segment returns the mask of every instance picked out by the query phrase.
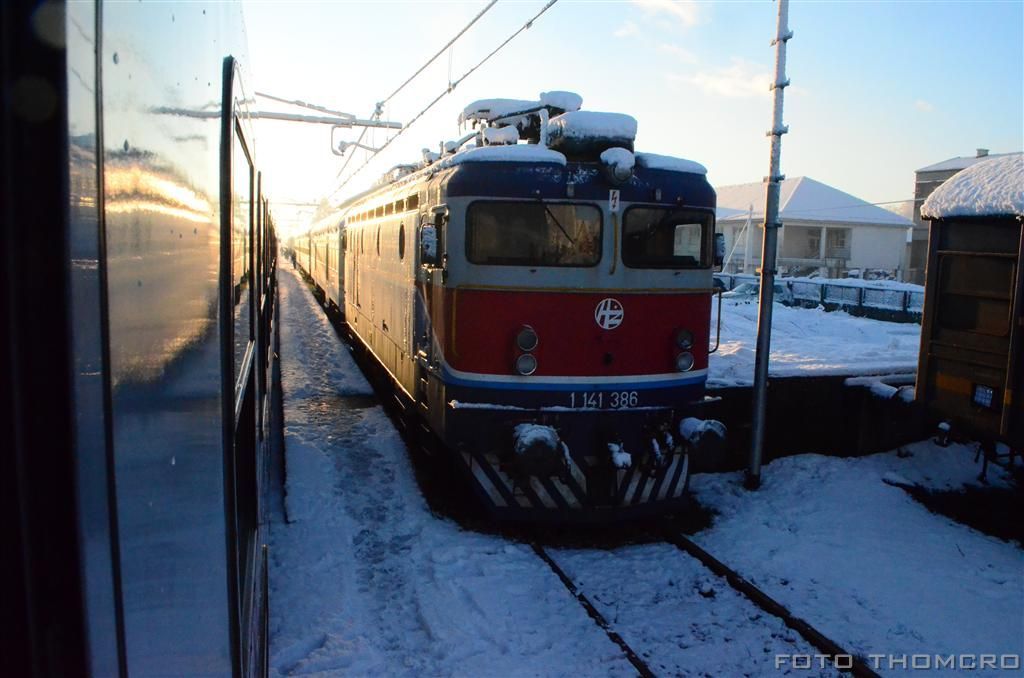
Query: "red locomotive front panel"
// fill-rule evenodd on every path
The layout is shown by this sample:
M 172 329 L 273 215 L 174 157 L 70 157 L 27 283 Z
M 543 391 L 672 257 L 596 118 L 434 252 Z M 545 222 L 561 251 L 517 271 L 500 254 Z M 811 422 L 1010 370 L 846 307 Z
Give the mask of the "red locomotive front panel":
M 549 377 L 679 377 L 684 372 L 699 374 L 706 370 L 708 357 L 708 322 L 711 296 L 703 289 L 691 293 L 606 290 L 579 292 L 520 289 L 488 290 L 463 288 L 451 293 L 449 301 L 455 308 L 444 354 L 449 367 L 457 373 L 518 378 L 541 383 Z M 517 358 L 528 352 L 535 357 L 535 368 L 526 378 L 517 367 Z M 533 330 L 537 345 L 528 351 L 516 341 L 525 327 Z M 693 356 L 681 367 L 679 360 L 682 354 Z

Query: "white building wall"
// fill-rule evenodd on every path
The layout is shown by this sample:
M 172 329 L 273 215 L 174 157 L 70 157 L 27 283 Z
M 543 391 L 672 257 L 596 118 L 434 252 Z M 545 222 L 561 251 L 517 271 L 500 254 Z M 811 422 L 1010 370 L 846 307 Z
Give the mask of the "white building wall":
M 906 249 L 906 228 L 863 225 L 852 225 L 851 258 L 847 268 L 864 268 L 894 270 L 901 267 L 904 250 Z

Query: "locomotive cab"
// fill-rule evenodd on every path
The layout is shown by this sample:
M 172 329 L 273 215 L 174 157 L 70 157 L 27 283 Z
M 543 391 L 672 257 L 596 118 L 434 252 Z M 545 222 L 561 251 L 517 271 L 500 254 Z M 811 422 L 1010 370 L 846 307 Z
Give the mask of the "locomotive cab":
M 588 156 L 577 142 L 573 161 L 535 146 L 504 147 L 487 160 L 471 161 L 472 155 L 448 169 L 437 182 L 450 217 L 444 223 L 444 280 L 423 280 L 435 292 L 424 294 L 437 342 L 431 355 L 439 355 L 429 407 L 433 425 L 450 447 L 458 451 L 496 509 L 572 509 L 659 510 L 683 497 L 688 478 L 689 452 L 720 446 L 724 430 L 720 425 L 680 426 L 688 418 L 698 423 L 707 371 L 713 267 L 715 263 L 714 194 L 699 164 L 615 148 L 617 164 L 602 161 L 600 144 Z M 614 171 L 624 155 L 632 163 L 627 177 Z

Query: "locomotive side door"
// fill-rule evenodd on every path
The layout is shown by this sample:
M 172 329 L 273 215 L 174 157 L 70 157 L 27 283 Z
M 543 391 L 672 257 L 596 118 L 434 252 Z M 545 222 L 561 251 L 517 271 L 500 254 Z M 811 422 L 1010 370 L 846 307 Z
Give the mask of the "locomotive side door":
M 415 398 L 425 409 L 428 405 L 429 375 L 439 368 L 441 354 L 435 329 L 435 322 L 443 326 L 443 288 L 447 275 L 445 268 L 446 256 L 444 249 L 448 211 L 445 205 L 433 207 L 432 213 L 421 213 L 417 233 L 417 248 L 416 295 L 414 307 L 414 339 L 416 367 L 416 379 Z
M 334 251 L 338 253 L 336 260 L 338 265 L 338 296 L 334 298 L 338 300 L 338 307 L 343 317 L 345 314 L 345 221 L 343 218 L 338 225 L 338 237 L 337 241 L 334 245 Z

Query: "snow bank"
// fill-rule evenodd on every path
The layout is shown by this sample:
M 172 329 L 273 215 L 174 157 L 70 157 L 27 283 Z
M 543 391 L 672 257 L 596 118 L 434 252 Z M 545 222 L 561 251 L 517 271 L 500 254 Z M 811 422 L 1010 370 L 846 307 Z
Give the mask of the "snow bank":
M 701 503 L 719 513 L 712 527 L 693 537 L 697 543 L 848 650 L 861 655 L 1021 654 L 1024 650 L 1024 550 L 933 513 L 892 483 L 953 490 L 975 484 L 980 465 L 974 462 L 974 447 L 955 445 L 943 449 L 927 441 L 905 446 L 903 450 L 854 459 L 806 455 L 777 459 L 764 467 L 761 488 L 753 493 L 742 488 L 743 473 L 694 475 L 690 485 Z M 990 465 L 991 483 L 1006 484 L 1005 472 Z M 879 673 L 890 676 L 889 664 L 882 663 Z
M 638 165 L 644 168 L 674 171 L 692 173 L 706 175 L 707 171 L 704 166 L 694 161 L 681 158 L 650 153 L 636 153 L 636 157 Z
M 792 282 L 807 283 L 815 285 L 831 285 L 849 287 L 918 292 L 923 293 L 925 288 L 921 285 L 893 280 L 868 280 L 861 278 L 825 278 L 819 277 L 811 278 L 799 276 L 792 277 L 782 277 L 775 279 L 779 282 L 786 283 Z M 757 276 L 748 276 L 745 278 L 756 282 Z
M 956 174 L 941 185 L 927 198 L 921 210 L 922 217 L 932 219 L 958 217 L 1009 215 L 1024 216 L 1024 153 L 1015 153 L 980 162 Z
M 887 322 L 852 316 L 842 311 L 831 312 L 776 304 L 773 313 L 769 375 L 773 377 L 827 375 L 909 374 L 916 372 L 920 339 L 920 325 Z M 720 350 L 710 355 L 708 385 L 712 387 L 740 386 L 752 384 L 754 364 L 758 309 L 757 302 L 742 302 L 736 303 L 723 303 Z M 713 333 L 717 322 L 717 303 L 713 308 L 711 325 Z

